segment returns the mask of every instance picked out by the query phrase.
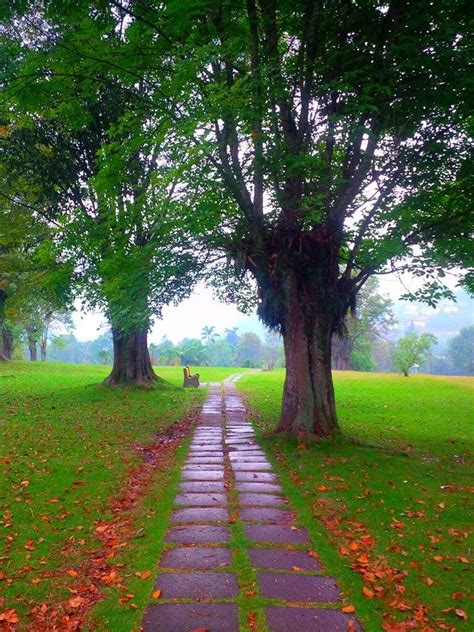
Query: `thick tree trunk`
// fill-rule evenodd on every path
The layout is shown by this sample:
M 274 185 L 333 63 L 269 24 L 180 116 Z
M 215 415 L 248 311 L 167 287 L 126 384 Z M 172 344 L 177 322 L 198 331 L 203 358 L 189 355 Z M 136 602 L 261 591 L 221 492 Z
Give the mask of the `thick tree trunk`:
M 295 284 L 287 293 L 283 332 L 286 363 L 286 372 L 281 415 L 277 430 L 297 433 L 302 432 L 314 434 L 321 437 L 330 437 L 337 433 L 339 428 L 337 418 L 331 368 L 331 352 L 332 330 L 330 316 L 324 312 L 325 305 L 308 304 L 300 305 L 298 293 L 298 289 Z
M 149 385 L 157 381 L 159 378 L 154 372 L 151 363 L 147 343 L 147 331 L 139 331 L 125 332 L 113 327 L 112 331 L 113 337 L 113 349 L 114 355 L 112 372 L 103 383 L 110 385 L 133 384 L 142 385 Z
M 43 330 L 40 342 L 40 353 L 41 361 L 46 361 L 47 355 L 47 348 L 49 333 L 49 328 L 51 321 L 52 317 L 52 313 L 48 312 L 45 316 L 43 326 Z
M 342 336 L 344 337 L 339 337 L 332 340 L 333 352 L 334 368 L 338 370 L 343 370 L 345 371 L 352 370 L 351 362 L 350 358 L 352 350 L 352 341 L 346 336 Z
M 7 296 L 4 290 L 0 288 L 0 360 L 5 361 L 10 360 L 12 356 L 13 344 L 13 338 L 9 329 L 5 322 L 5 305 Z
M 27 327 L 27 338 L 30 357 L 30 361 L 37 361 L 37 343 L 35 335 L 33 331 L 30 331 Z
M 12 333 L 10 329 L 7 325 L 3 324 L 1 328 L 0 349 L 0 360 L 11 360 L 13 353 L 13 337 Z

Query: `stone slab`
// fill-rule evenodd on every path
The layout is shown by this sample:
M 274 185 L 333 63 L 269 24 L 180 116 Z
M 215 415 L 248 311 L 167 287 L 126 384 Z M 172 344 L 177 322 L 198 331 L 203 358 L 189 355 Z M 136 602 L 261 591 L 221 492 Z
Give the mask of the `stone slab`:
M 194 572 L 190 573 L 173 573 L 159 574 L 156 579 L 154 589 L 161 589 L 161 598 L 165 599 L 184 598 L 192 598 L 197 599 L 208 598 L 212 599 L 221 598 L 229 598 L 236 597 L 238 593 L 238 584 L 234 573 L 220 572 L 222 573 L 208 572 Z
M 226 509 L 222 508 L 212 508 L 208 507 L 204 508 L 200 507 L 182 509 L 173 511 L 171 515 L 171 521 L 176 523 L 199 522 L 213 522 L 228 521 L 229 515 Z
M 269 524 L 283 524 L 290 525 L 294 519 L 294 514 L 292 511 L 280 509 L 260 507 L 258 508 L 242 508 L 240 513 L 241 517 L 244 522 L 259 522 Z
M 190 481 L 224 481 L 224 471 L 210 470 L 205 471 L 193 470 L 187 470 L 182 472 L 182 479 Z
M 293 570 L 294 566 L 303 571 L 320 571 L 322 567 L 319 561 L 313 558 L 307 551 L 283 549 L 250 548 L 248 552 L 252 565 L 259 568 L 275 570 Z
M 206 492 L 219 492 L 224 493 L 226 489 L 224 481 L 216 481 L 212 482 L 202 481 L 187 481 L 180 483 L 180 490 L 186 493 L 187 492 L 205 493 Z
M 261 597 L 272 599 L 277 599 L 295 602 L 323 602 L 332 603 L 341 601 L 341 593 L 334 578 L 311 575 L 306 575 L 295 573 L 278 573 L 258 572 L 257 577 Z
M 239 492 L 258 493 L 278 493 L 283 492 L 282 487 L 278 484 L 267 483 L 251 482 L 241 482 L 236 484 L 236 487 Z
M 199 525 L 188 526 L 172 527 L 166 532 L 165 541 L 186 544 L 213 543 L 227 542 L 230 538 L 229 528 L 225 526 Z
M 234 452 L 244 452 L 261 451 L 261 450 L 258 446 L 258 444 L 252 445 L 247 445 L 249 444 L 238 446 L 240 445 L 236 445 L 230 444 L 231 445 L 227 445 L 227 450 L 228 448 L 229 453 Z
M 182 471 L 224 471 L 224 466 L 220 464 L 213 463 L 209 464 L 198 464 L 193 463 L 189 464 L 185 464 L 182 469 Z
M 202 451 L 193 451 L 191 450 L 188 455 L 188 458 L 209 458 L 207 457 L 216 458 L 223 458 L 224 454 L 223 450 L 219 452 L 217 451 L 212 452 Z
M 245 531 L 248 539 L 253 541 L 260 542 L 287 544 L 292 544 L 309 543 L 309 538 L 306 531 L 303 529 L 294 530 L 287 526 L 277 525 L 245 525 Z
M 193 452 L 200 452 L 204 451 L 207 452 L 211 452 L 222 451 L 223 447 L 221 442 L 192 442 L 190 445 L 190 450 Z
M 230 453 L 229 456 L 231 463 L 264 463 L 268 465 L 271 465 L 269 461 L 266 460 L 264 456 L 259 454 L 253 455 L 253 452 L 249 455 L 245 453 L 241 454 L 237 453 Z
M 337 610 L 272 606 L 267 606 L 265 609 L 268 629 L 272 632 L 287 632 L 290 630 L 299 630 L 306 632 L 348 632 L 348 630 L 354 630 L 354 632 L 361 632 L 362 629 L 353 615 L 348 615 Z M 351 621 L 353 622 L 351 627 L 349 627 Z
M 264 493 L 248 493 L 244 492 L 239 494 L 239 502 L 242 507 L 247 506 L 278 506 L 288 503 L 287 499 L 283 496 L 279 495 Z
M 260 471 L 271 471 L 272 467 L 270 463 L 261 461 L 257 462 L 252 462 L 232 461 L 232 468 L 234 472 L 241 471 L 257 472 Z
M 175 498 L 175 505 L 202 507 L 222 507 L 227 505 L 227 495 L 222 493 L 212 493 L 188 493 L 178 494 Z
M 251 481 L 258 482 L 277 482 L 277 477 L 274 473 L 264 472 L 244 472 L 236 471 L 235 474 L 235 480 L 239 482 L 247 482 Z
M 161 568 L 170 568 L 186 570 L 207 570 L 219 567 L 223 567 L 231 564 L 231 549 L 214 547 L 210 548 L 200 547 L 180 547 L 168 550 L 163 555 L 160 564 Z
M 233 603 L 194 603 L 192 604 L 154 604 L 147 607 L 141 625 L 144 632 L 190 632 L 199 628 L 215 632 L 239 632 L 237 604 Z
M 207 465 L 212 464 L 223 465 L 224 461 L 223 457 L 220 456 L 216 457 L 189 457 L 185 463 L 185 466 L 207 464 Z

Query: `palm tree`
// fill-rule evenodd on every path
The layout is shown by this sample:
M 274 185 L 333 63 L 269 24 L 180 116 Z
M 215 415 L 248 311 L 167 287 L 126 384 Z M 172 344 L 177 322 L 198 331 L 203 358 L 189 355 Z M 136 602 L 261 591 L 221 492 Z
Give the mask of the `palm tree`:
M 218 335 L 215 331 L 215 326 L 204 326 L 202 329 L 201 333 L 201 337 L 205 342 L 208 345 L 212 344 L 217 337 L 218 337 Z

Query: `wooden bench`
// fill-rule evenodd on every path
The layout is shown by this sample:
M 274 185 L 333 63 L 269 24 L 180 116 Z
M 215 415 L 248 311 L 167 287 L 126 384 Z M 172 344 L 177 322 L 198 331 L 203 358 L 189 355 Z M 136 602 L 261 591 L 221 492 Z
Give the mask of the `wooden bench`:
M 183 369 L 184 377 L 183 386 L 184 388 L 193 386 L 194 387 L 198 388 L 199 386 L 199 374 L 197 373 L 193 375 L 191 375 L 190 370 L 188 366 L 187 366 Z

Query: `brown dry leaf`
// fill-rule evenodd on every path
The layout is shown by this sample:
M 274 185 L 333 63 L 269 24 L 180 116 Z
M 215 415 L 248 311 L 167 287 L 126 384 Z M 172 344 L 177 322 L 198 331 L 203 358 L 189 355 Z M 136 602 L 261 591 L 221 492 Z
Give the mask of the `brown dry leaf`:
M 365 586 L 363 586 L 362 591 L 366 598 L 371 599 L 374 597 L 374 592 L 369 588 Z
M 10 624 L 14 624 L 19 622 L 19 618 L 15 610 L 14 609 L 10 609 L 0 613 L 0 622 L 8 623 Z
M 319 485 L 316 487 L 317 491 L 322 492 L 328 491 L 330 489 L 327 486 L 323 485 Z
M 109 528 L 109 526 L 107 525 L 101 525 L 97 527 L 96 527 L 95 531 L 98 533 L 102 533 L 106 532 Z
M 468 559 L 464 557 L 460 557 L 462 556 L 455 558 L 462 563 L 467 564 L 469 564 L 470 563 Z
M 433 556 L 433 559 L 437 562 L 439 562 L 443 561 L 443 556 L 439 555 L 435 555 L 437 556 Z
M 101 577 L 101 579 L 104 583 L 109 584 L 113 583 L 116 580 L 117 576 L 117 572 L 114 570 L 113 570 L 108 574 L 106 574 Z
M 300 567 L 296 566 L 292 566 L 292 570 L 296 572 L 302 571 L 302 569 Z
M 343 606 L 342 611 L 344 613 L 354 613 L 355 611 L 355 606 L 353 605 L 348 605 L 344 607 Z
M 71 569 L 66 571 L 66 574 L 71 577 L 78 577 L 78 573 L 75 571 Z
M 463 598 L 463 594 L 461 592 L 457 591 L 451 595 L 452 599 L 457 600 L 459 600 Z
M 461 609 L 457 608 L 455 610 L 456 615 L 464 620 L 468 620 L 468 616 L 466 612 Z
M 151 576 L 151 571 L 146 571 L 142 572 L 137 572 L 134 574 L 138 577 L 139 577 L 144 580 Z
M 162 591 L 160 588 L 152 593 L 152 598 L 154 599 L 158 599 L 161 595 Z
M 72 598 L 67 602 L 69 607 L 74 608 L 78 608 L 82 606 L 82 605 L 86 603 L 85 599 L 79 596 Z
M 256 617 L 254 612 L 249 612 L 247 615 L 247 621 L 248 625 L 251 630 L 256 630 L 257 628 L 257 624 Z
M 49 498 L 49 503 L 56 504 L 54 503 L 59 503 L 59 500 L 56 498 L 51 498 L 50 500 Z
M 439 508 L 444 510 L 445 508 L 445 504 L 444 502 L 440 502 L 438 505 Z
M 429 586 L 433 585 L 433 583 L 434 583 L 432 579 L 428 577 L 426 577 L 425 579 L 424 577 L 424 582 Z
M 355 542 L 351 542 L 349 546 L 349 548 L 351 551 L 355 551 L 359 549 L 359 544 Z

